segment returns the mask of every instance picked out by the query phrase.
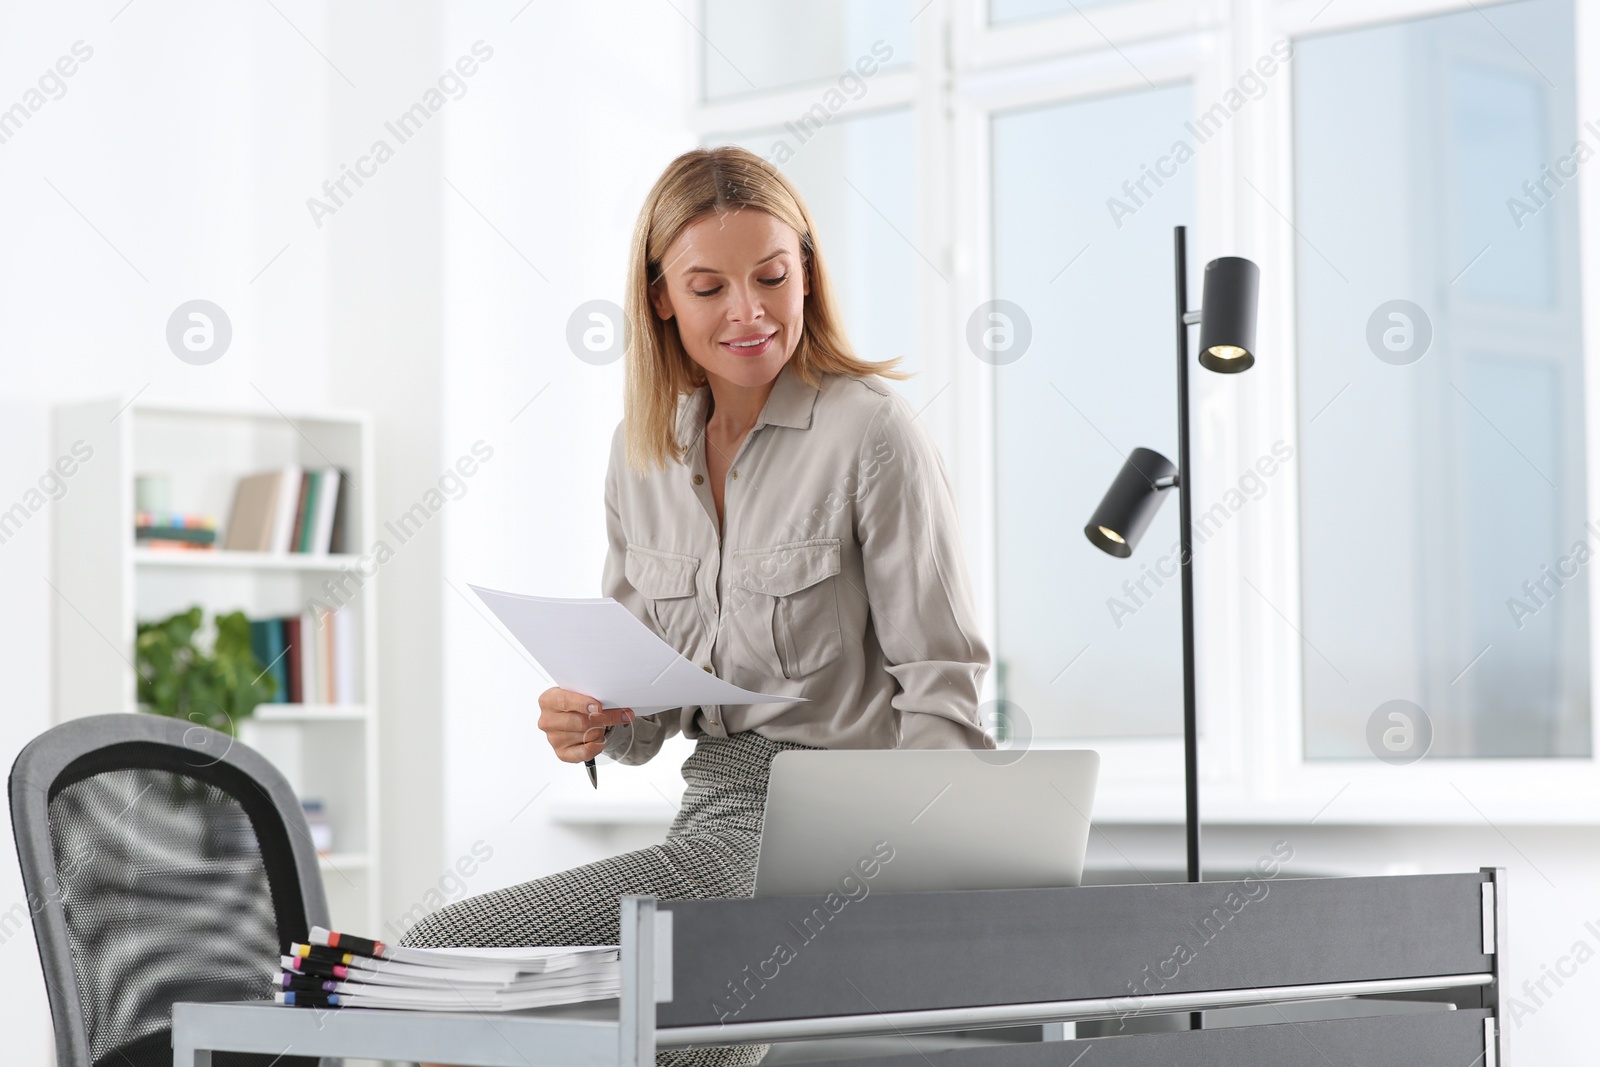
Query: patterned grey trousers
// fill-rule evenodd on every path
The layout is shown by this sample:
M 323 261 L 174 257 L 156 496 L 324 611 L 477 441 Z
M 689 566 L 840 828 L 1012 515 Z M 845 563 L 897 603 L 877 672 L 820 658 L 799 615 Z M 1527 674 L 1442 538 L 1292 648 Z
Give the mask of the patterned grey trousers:
M 815 748 L 795 742 L 773 741 L 752 730 L 722 738 L 702 737 L 681 768 L 687 786 L 681 807 L 662 844 L 597 861 L 508 888 L 464 899 L 426 916 L 406 932 L 400 943 L 422 947 L 469 946 L 539 946 L 619 944 L 619 897 L 630 894 L 652 895 L 662 900 L 752 896 L 770 762 L 780 750 Z M 752 1044 L 657 1051 L 657 1067 L 739 1067 L 759 1063 L 770 1045 Z

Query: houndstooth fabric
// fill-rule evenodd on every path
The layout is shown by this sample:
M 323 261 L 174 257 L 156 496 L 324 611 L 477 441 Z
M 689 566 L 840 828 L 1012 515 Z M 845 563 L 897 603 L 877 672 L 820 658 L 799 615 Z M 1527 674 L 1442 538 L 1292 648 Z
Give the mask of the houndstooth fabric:
M 816 748 L 795 742 L 774 741 L 752 730 L 722 738 L 702 737 L 681 769 L 687 786 L 681 806 L 662 844 L 604 859 L 514 886 L 461 900 L 427 916 L 406 932 L 400 943 L 422 947 L 619 944 L 619 898 L 627 894 L 652 895 L 662 900 L 752 896 L 770 762 L 780 750 Z M 770 1046 L 752 1044 L 657 1051 L 656 1067 L 739 1067 L 759 1063 Z

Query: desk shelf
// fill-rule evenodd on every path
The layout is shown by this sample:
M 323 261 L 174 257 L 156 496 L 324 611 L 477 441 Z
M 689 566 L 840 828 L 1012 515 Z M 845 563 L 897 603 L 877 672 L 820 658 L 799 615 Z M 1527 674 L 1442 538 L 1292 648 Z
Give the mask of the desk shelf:
M 177 1067 L 203 1067 L 206 1050 L 258 1052 L 446 1062 L 484 1067 L 651 1067 L 661 1049 L 979 1032 L 1037 1027 L 1040 1039 L 955 1042 L 932 1059 L 914 1044 L 897 1056 L 876 1045 L 837 1061 L 863 1067 L 1065 1067 L 1093 1050 L 1096 1067 L 1182 1062 L 1197 1067 L 1320 1067 L 1387 1061 L 1422 1067 L 1502 1066 L 1503 870 L 1487 869 L 1474 874 L 1275 880 L 1016 890 L 942 891 L 662 901 L 631 895 L 620 900 L 622 994 L 615 999 L 503 1014 L 293 1008 L 259 1004 L 175 1005 L 173 1040 Z M 1068 1039 L 1059 1025 L 1082 1020 L 1175 1017 L 1214 1012 L 1217 1028 Z M 1175 940 L 1199 940 L 1198 950 L 1171 971 L 1161 962 Z M 1318 1019 L 1301 1007 L 1332 1002 L 1337 1007 Z M 1399 1009 L 1393 1000 L 1435 1001 Z

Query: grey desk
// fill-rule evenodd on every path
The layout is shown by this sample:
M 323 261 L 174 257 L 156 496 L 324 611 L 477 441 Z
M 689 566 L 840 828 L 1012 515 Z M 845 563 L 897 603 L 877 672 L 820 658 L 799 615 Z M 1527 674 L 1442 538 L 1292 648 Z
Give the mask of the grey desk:
M 979 1043 L 928 1052 L 907 1041 L 900 1055 L 881 1048 L 845 1061 L 860 1067 L 1061 1067 L 1092 1048 L 1094 1066 L 1350 1067 L 1383 1063 L 1428 1067 L 1503 1067 L 1507 1060 L 1499 1026 L 1505 907 L 1503 870 L 1466 874 L 956 892 L 872 893 L 858 900 L 822 896 L 683 901 L 628 896 L 621 901 L 622 996 L 613 1000 L 509 1014 L 287 1008 L 268 1004 L 178 1004 L 172 1013 L 175 1067 L 209 1067 L 211 1051 L 435 1061 L 484 1067 L 651 1067 L 657 1049 L 831 1038 L 931 1034 L 1256 1006 L 1272 1009 L 1268 1022 L 1192 1031 L 1123 1034 L 1082 1040 Z M 1425 998 L 1448 1010 L 1395 1015 L 1384 1004 L 1397 997 Z M 1311 1019 L 1291 1007 L 1336 999 L 1344 1017 Z

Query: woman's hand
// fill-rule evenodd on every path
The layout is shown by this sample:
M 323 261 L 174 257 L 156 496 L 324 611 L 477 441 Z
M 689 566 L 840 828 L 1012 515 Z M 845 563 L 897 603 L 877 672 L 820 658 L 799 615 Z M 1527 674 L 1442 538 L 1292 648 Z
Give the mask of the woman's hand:
M 552 686 L 539 696 L 541 712 L 537 725 L 545 733 L 558 758 L 564 761 L 578 763 L 595 758 L 605 747 L 605 727 L 631 722 L 635 716 L 631 708 L 600 709 L 600 700 L 576 692 Z

